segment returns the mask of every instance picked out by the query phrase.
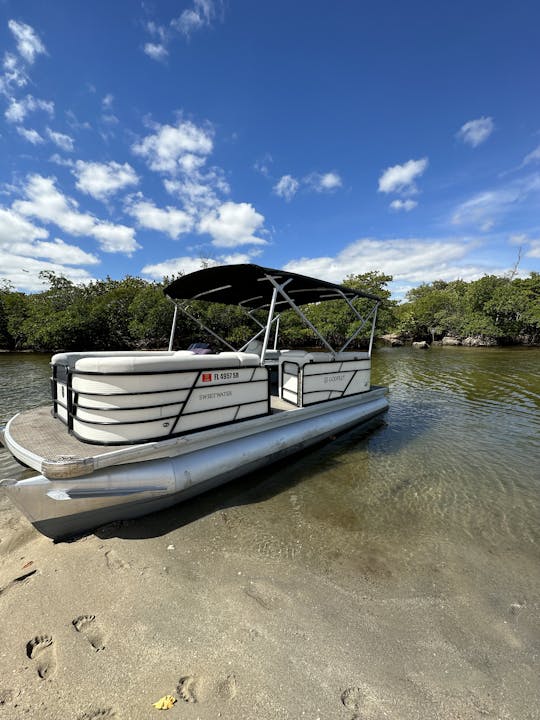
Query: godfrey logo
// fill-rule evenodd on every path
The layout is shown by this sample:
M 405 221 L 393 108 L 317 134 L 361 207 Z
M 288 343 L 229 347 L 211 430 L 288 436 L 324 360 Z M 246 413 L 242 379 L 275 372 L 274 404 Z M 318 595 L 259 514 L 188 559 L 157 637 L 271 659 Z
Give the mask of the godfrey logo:
M 337 375 L 324 376 L 324 384 L 340 381 L 344 380 L 345 378 L 345 374 L 335 374 Z
M 201 378 L 202 382 L 211 382 L 212 380 L 212 373 L 203 373 Z

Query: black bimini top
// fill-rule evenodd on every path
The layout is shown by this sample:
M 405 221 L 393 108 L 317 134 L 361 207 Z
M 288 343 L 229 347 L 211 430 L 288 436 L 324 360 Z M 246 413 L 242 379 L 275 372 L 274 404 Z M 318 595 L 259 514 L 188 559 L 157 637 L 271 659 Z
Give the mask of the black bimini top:
M 173 299 L 202 300 L 230 305 L 238 305 L 250 310 L 262 309 L 270 306 L 275 285 L 284 286 L 284 291 L 297 306 L 312 303 L 346 298 L 352 300 L 358 297 L 365 297 L 380 302 L 380 297 L 359 290 L 283 270 L 278 270 L 251 264 L 237 264 L 224 266 L 210 267 L 182 276 L 165 288 L 164 293 Z M 288 305 L 288 301 L 278 294 L 276 306 Z

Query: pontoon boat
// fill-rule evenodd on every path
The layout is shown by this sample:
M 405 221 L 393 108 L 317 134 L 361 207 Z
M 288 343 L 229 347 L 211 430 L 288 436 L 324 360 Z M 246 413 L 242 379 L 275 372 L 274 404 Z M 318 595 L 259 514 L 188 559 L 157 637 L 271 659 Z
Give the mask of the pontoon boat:
M 41 532 L 54 539 L 74 535 L 110 522 L 139 516 L 158 510 L 261 467 L 379 415 L 388 409 L 385 388 L 370 385 L 371 356 L 379 298 L 369 293 L 285 271 L 247 264 L 211 267 L 178 278 L 164 290 L 176 306 L 168 351 L 102 352 L 66 352 L 52 356 L 52 405 L 18 413 L 3 429 L 3 443 L 17 460 L 40 473 L 22 480 L 1 481 L 9 497 Z M 195 299 L 241 307 L 259 325 L 258 333 L 238 350 L 201 322 L 192 306 Z M 332 300 L 344 301 L 358 325 L 344 346 L 335 349 L 303 313 L 303 306 Z M 279 313 L 291 308 L 313 332 L 325 351 L 278 349 Z M 228 348 L 220 353 L 173 349 L 178 310 L 200 324 L 205 333 Z M 346 350 L 365 327 L 370 328 L 368 351 Z M 361 314 L 353 302 L 358 298 L 367 298 L 371 309 Z

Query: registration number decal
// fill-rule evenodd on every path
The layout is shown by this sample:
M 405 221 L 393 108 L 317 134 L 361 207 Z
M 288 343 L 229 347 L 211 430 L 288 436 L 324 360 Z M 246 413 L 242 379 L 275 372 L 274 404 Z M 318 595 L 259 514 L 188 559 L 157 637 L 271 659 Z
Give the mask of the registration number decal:
M 235 380 L 240 378 L 239 371 L 224 371 L 220 372 L 216 372 L 202 373 L 201 378 L 202 383 L 209 383 L 214 381 L 231 380 Z

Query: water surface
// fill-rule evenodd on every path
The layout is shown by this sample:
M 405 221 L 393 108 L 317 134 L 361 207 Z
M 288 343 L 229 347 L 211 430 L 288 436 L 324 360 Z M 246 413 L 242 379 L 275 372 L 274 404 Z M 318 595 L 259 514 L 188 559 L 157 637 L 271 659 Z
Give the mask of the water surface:
M 285 532 L 291 508 L 305 522 L 314 521 L 332 535 L 339 549 L 343 533 L 354 531 L 356 549 L 365 542 L 400 553 L 411 542 L 418 546 L 418 552 L 435 557 L 438 548 L 466 538 L 497 547 L 512 546 L 537 550 L 540 524 L 540 349 L 522 348 L 503 349 L 436 348 L 426 351 L 401 348 L 379 350 L 375 352 L 373 382 L 389 387 L 390 409 L 382 426 L 367 435 L 357 431 L 248 480 L 249 487 L 274 496 L 273 504 L 283 505 L 271 533 L 279 537 L 281 516 Z M 12 354 L 0 354 L 0 423 L 19 410 L 49 402 L 49 356 L 28 353 Z M 2 450 L 0 454 L 0 475 L 20 478 L 26 472 Z
M 389 388 L 390 411 L 367 435 L 361 429 L 165 511 L 97 535 L 105 541 L 118 536 L 122 544 L 115 546 L 144 568 L 163 567 L 179 589 L 206 562 L 210 576 L 220 570 L 240 583 L 249 567 L 256 584 L 246 590 L 270 588 L 270 600 L 257 600 L 264 613 L 287 588 L 293 624 L 299 620 L 292 610 L 310 603 L 332 630 L 332 639 L 313 644 L 323 668 L 338 631 L 355 660 L 344 660 L 343 674 L 332 693 L 350 684 L 369 683 L 381 697 L 400 699 L 376 717 L 537 719 L 538 665 L 540 646 L 540 349 L 434 348 L 428 351 L 399 348 L 375 351 L 373 381 Z M 0 421 L 18 410 L 49 402 L 48 356 L 0 354 Z M 23 477 L 27 472 L 0 450 L 0 477 Z M 337 599 L 316 607 L 329 587 Z M 207 597 L 209 591 L 203 575 L 196 591 Z M 0 512 L 13 513 L 6 498 L 0 496 Z M 175 548 L 180 558 L 175 565 L 168 548 Z M 321 621 L 308 631 L 321 632 Z M 219 611 L 227 613 L 226 597 Z

